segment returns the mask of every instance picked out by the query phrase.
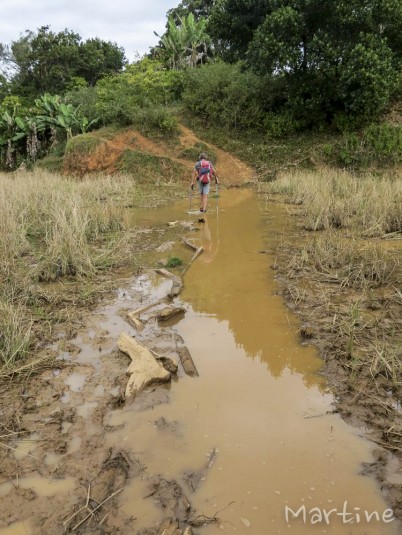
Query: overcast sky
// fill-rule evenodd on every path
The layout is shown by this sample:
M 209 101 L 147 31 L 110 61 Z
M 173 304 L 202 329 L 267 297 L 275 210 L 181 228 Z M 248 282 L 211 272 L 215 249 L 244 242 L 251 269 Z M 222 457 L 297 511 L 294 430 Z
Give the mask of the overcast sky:
M 79 34 L 84 40 L 91 37 L 98 37 L 104 40 L 115 42 L 125 49 L 127 58 L 132 62 L 136 53 L 143 54 L 149 51 L 149 48 L 157 43 L 158 39 L 153 32 L 163 33 L 166 21 L 166 13 L 169 9 L 178 5 L 181 0 L 7 0 L 0 0 L 0 42 L 7 44 L 16 39 L 27 29 L 34 30 L 43 25 L 50 25 L 52 30 L 56 32 L 66 29 L 72 30 Z

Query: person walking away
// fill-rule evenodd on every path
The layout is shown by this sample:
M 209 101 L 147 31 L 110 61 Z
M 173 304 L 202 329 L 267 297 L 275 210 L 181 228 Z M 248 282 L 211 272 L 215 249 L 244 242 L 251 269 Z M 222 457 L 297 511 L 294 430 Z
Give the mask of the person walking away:
M 199 155 L 199 159 L 195 165 L 192 177 L 191 188 L 193 191 L 195 182 L 196 180 L 198 183 L 198 187 L 200 195 L 200 212 L 207 212 L 208 195 L 210 190 L 210 183 L 212 178 L 215 178 L 215 183 L 218 184 L 218 181 L 215 170 L 212 163 L 208 159 L 206 153 L 202 153 Z

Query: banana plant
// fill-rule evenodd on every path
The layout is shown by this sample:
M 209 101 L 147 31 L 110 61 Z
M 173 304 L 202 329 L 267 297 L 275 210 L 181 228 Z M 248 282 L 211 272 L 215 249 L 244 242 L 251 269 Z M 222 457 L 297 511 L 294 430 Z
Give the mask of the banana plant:
M 75 107 L 71 104 L 64 104 L 60 96 L 45 94 L 40 98 L 35 100 L 36 106 L 41 113 L 37 117 L 38 124 L 56 128 L 60 128 L 65 131 L 68 140 L 74 136 L 74 132 L 84 133 L 99 120 L 98 118 L 88 122 L 87 118 L 80 115 L 80 106 Z

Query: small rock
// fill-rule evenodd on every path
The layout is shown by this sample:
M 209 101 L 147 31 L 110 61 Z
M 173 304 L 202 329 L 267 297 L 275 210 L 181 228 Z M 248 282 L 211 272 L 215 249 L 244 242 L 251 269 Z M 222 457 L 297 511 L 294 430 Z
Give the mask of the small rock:
M 251 527 L 251 522 L 247 519 L 245 518 L 241 518 L 242 523 L 248 528 Z

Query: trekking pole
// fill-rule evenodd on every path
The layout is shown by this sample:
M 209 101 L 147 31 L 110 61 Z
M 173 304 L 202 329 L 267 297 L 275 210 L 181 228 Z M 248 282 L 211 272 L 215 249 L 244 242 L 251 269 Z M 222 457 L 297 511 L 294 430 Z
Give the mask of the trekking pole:
M 192 197 L 193 189 L 190 185 L 189 201 L 189 212 L 191 211 L 192 205 Z

